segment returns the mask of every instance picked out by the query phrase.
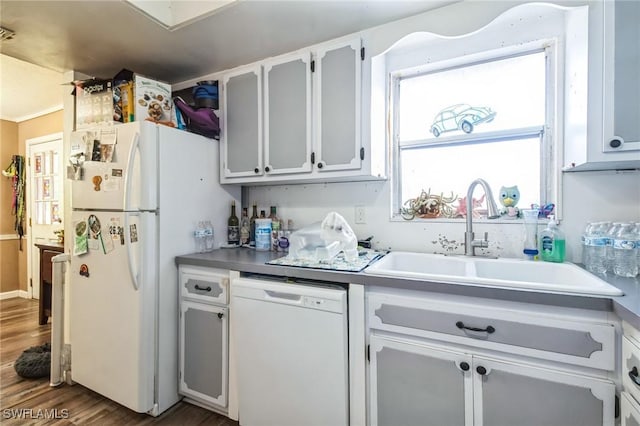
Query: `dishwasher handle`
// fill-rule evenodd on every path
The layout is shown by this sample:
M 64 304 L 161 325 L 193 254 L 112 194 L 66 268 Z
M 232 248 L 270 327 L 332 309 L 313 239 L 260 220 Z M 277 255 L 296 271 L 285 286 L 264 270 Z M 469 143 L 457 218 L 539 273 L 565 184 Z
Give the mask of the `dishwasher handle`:
M 302 295 L 298 294 L 284 292 L 280 292 L 271 290 L 264 290 L 264 300 L 276 301 L 282 303 L 294 304 L 299 305 L 297 304 L 302 304 Z

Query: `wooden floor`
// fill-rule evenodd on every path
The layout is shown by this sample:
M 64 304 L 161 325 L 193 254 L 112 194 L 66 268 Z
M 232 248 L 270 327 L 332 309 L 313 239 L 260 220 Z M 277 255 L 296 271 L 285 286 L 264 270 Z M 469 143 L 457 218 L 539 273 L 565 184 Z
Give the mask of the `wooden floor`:
M 38 326 L 38 301 L 19 298 L 14 298 L 0 301 L 0 425 L 145 425 L 149 424 L 170 425 L 192 425 L 237 426 L 238 423 L 218 414 L 184 402 L 180 402 L 157 418 L 134 412 L 78 384 L 70 386 L 65 384 L 55 388 L 49 387 L 49 379 L 24 379 L 17 375 L 14 369 L 14 362 L 25 349 L 50 341 L 51 324 Z M 52 419 L 56 414 L 58 419 Z

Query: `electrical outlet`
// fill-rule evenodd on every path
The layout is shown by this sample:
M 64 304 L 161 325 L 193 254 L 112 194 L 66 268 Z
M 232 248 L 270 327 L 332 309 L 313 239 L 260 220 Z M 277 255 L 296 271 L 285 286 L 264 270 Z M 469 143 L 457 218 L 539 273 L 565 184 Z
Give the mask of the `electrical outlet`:
M 366 224 L 366 215 L 365 206 L 355 206 L 355 223 L 358 224 Z

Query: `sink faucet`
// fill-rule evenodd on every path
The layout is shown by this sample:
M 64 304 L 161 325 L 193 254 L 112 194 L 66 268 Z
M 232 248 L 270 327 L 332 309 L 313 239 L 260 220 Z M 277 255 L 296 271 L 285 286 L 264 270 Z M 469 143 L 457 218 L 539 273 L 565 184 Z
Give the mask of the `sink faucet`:
M 488 233 L 485 232 L 484 238 L 482 240 L 478 239 L 474 239 L 474 234 L 472 226 L 473 209 L 472 202 L 472 198 L 475 187 L 479 184 L 482 186 L 485 192 L 487 203 L 487 219 L 494 219 L 500 217 L 497 207 L 493 198 L 492 192 L 488 184 L 485 180 L 478 178 L 471 183 L 467 191 L 466 206 L 466 220 L 465 243 L 465 255 L 470 256 L 475 256 L 475 247 L 482 247 L 484 248 L 488 247 Z

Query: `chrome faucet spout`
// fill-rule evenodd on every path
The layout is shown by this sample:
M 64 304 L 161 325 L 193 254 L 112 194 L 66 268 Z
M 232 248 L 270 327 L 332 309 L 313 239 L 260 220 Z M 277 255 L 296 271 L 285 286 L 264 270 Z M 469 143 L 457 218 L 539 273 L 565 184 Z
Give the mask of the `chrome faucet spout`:
M 488 184 L 484 179 L 478 178 L 471 183 L 467 191 L 466 204 L 466 220 L 465 243 L 465 255 L 471 256 L 475 256 L 475 247 L 488 247 L 487 232 L 483 240 L 476 240 L 474 236 L 472 218 L 473 220 L 473 193 L 475 188 L 478 184 L 482 186 L 486 196 L 487 210 L 487 219 L 494 219 L 500 217 L 498 209 L 493 198 L 492 192 Z

